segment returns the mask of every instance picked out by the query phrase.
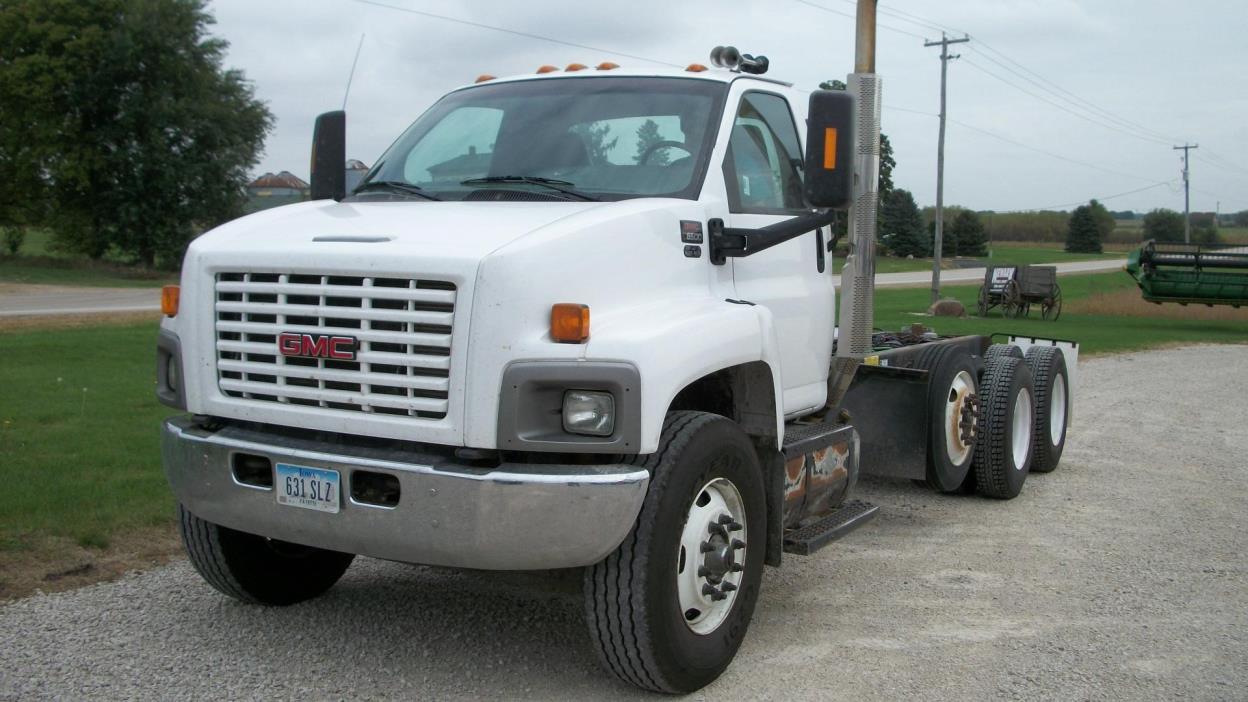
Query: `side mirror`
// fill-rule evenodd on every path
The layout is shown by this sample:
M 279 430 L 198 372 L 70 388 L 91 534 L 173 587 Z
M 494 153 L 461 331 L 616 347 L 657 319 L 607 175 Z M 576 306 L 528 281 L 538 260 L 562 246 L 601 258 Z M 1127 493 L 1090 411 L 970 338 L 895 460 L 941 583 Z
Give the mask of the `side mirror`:
M 345 187 L 346 176 L 345 169 L 345 136 L 346 116 L 344 111 L 334 111 L 321 114 L 316 119 L 314 131 L 311 158 L 311 200 L 327 199 L 340 200 L 346 196 Z
M 807 141 L 804 172 L 804 188 L 806 200 L 812 208 L 847 209 L 853 198 L 854 146 L 856 142 L 856 99 L 846 91 L 832 90 L 819 90 L 812 93 L 809 100 Z

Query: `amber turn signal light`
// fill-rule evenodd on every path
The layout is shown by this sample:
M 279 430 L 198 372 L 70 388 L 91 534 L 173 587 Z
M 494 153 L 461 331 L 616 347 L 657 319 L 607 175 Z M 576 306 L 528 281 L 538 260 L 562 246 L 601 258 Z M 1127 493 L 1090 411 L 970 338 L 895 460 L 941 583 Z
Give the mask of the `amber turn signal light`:
M 168 285 L 162 287 L 161 294 L 161 309 L 163 314 L 169 317 L 173 317 L 177 315 L 179 309 L 180 297 L 180 287 L 177 285 Z
M 590 310 L 587 305 L 571 303 L 559 303 L 552 306 L 551 313 L 550 333 L 553 340 L 562 343 L 583 343 L 589 339 L 590 319 Z

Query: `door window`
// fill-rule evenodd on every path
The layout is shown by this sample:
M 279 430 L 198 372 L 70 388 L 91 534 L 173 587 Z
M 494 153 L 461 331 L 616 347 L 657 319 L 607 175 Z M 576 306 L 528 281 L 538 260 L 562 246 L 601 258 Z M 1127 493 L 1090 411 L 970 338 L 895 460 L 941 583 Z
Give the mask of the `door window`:
M 796 128 L 787 101 L 776 95 L 751 91 L 743 96 L 733 124 L 728 151 L 723 167 L 731 212 L 737 213 L 788 213 L 805 208 L 802 194 L 801 153 Z

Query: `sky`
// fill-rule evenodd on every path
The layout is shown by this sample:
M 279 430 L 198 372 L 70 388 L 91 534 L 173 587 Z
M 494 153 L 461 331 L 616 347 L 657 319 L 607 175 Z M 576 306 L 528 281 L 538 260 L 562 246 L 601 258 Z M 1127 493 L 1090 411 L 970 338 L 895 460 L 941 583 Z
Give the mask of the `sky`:
M 1191 154 L 1191 210 L 1228 212 L 1248 209 L 1248 42 L 1243 40 L 1248 4 L 1237 0 L 941 0 L 890 0 L 879 4 L 877 70 L 883 80 L 883 129 L 896 150 L 895 186 L 911 190 L 921 207 L 935 203 L 940 71 L 939 47 L 924 48 L 924 40 L 969 35 L 972 41 L 949 47 L 962 57 L 949 62 L 945 202 L 981 210 L 1067 209 L 1095 197 L 1112 210 L 1183 209 L 1182 154 L 1172 146 L 1197 142 Z M 540 0 L 217 0 L 208 5 L 217 22 L 210 32 L 230 43 L 225 66 L 243 71 L 277 119 L 255 174 L 287 170 L 307 179 L 312 123 L 319 112 L 341 108 L 357 46 L 361 51 L 347 97 L 348 155 L 371 165 L 405 127 L 443 94 L 485 73 L 501 76 L 529 73 L 544 64 L 615 62 L 630 67 L 707 62 L 710 49 L 720 43 L 771 58 L 770 75 L 808 89 L 853 71 L 854 0 L 719 0 L 599 2 Z M 593 48 L 579 48 L 464 23 L 488 25 Z M 460 23 L 418 14 L 413 10 L 456 18 Z

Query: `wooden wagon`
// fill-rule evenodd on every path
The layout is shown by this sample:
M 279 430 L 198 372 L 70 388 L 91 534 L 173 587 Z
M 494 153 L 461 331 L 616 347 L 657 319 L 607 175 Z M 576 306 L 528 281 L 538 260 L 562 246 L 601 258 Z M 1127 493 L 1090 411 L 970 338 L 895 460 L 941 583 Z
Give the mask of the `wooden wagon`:
M 984 281 L 979 291 L 978 316 L 985 317 L 992 308 L 1000 307 L 1004 316 L 1008 318 L 1015 318 L 1029 315 L 1031 305 L 1036 304 L 1040 306 L 1043 320 L 1055 321 L 1060 316 L 1062 305 L 1061 291 L 1055 266 L 1027 265 L 1023 266 L 992 266 L 987 268 Z

